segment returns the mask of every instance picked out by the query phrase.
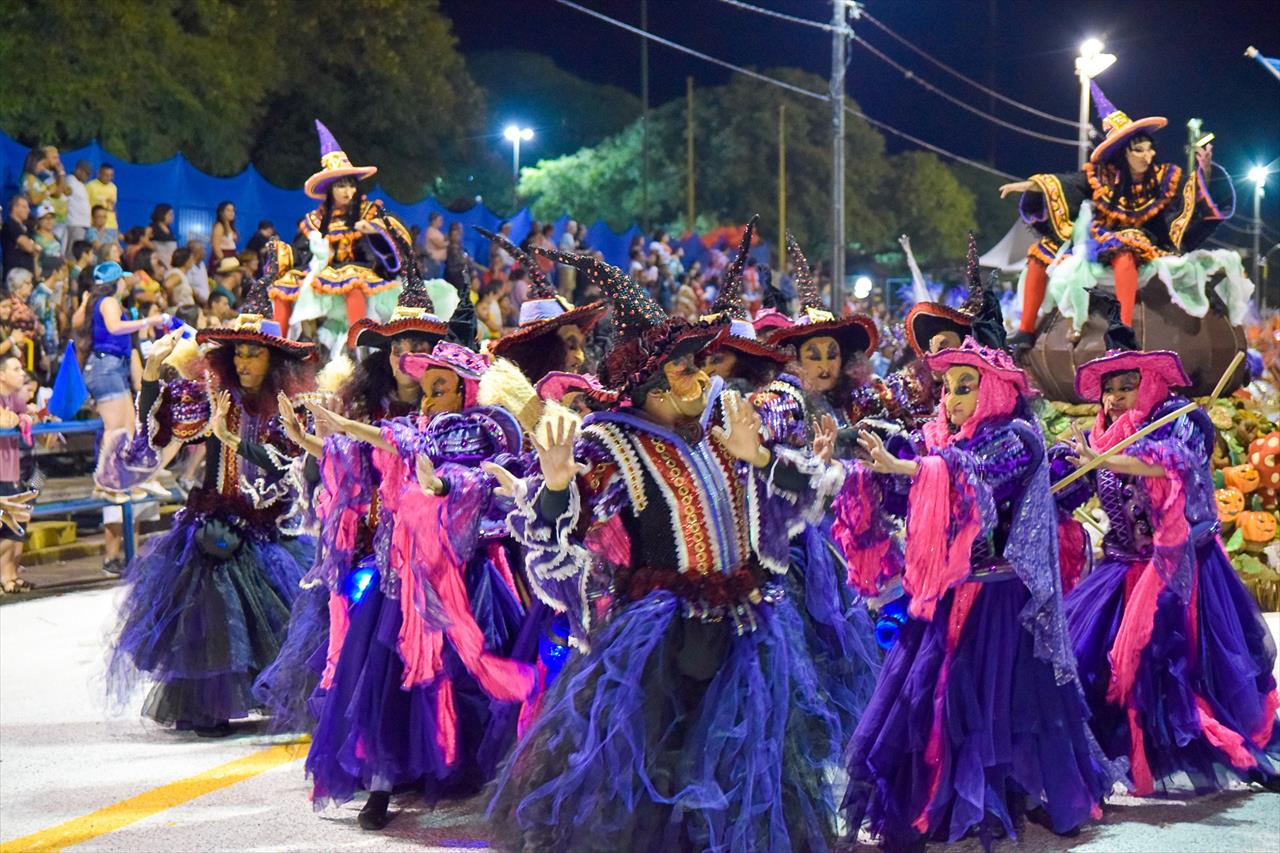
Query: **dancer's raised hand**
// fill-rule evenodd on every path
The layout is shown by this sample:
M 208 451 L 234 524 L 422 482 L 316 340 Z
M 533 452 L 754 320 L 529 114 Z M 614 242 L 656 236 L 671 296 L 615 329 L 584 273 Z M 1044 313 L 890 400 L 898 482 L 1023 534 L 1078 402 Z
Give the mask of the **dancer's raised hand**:
M 564 491 L 578 474 L 586 469 L 574 459 L 574 446 L 577 430 L 576 420 L 558 413 L 554 418 L 543 422 L 532 432 L 531 439 L 538 456 L 541 471 L 547 488 L 553 491 Z
M 712 435 L 720 441 L 732 456 L 740 460 L 748 462 L 757 467 L 765 467 L 773 457 L 763 445 L 760 429 L 761 423 L 758 414 L 750 403 L 744 399 L 740 393 L 731 390 L 723 393 L 721 397 L 724 405 L 726 427 L 717 426 L 712 428 Z

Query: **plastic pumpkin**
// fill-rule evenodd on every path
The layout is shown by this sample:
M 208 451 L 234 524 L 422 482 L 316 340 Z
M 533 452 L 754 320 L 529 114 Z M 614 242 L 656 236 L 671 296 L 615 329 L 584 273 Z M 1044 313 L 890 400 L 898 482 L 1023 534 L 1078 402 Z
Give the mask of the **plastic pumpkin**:
M 1263 511 L 1246 511 L 1238 514 L 1236 524 L 1242 535 L 1246 550 L 1253 551 L 1260 551 L 1276 538 L 1277 522 L 1273 514 Z
M 1235 522 L 1238 516 L 1245 508 L 1245 496 L 1236 488 L 1223 488 L 1214 491 L 1219 520 L 1224 524 L 1231 524 Z
M 1223 471 L 1224 486 L 1228 488 L 1235 488 L 1243 494 L 1249 494 L 1257 490 L 1261 484 L 1260 475 L 1257 469 L 1252 464 L 1245 464 L 1226 467 Z

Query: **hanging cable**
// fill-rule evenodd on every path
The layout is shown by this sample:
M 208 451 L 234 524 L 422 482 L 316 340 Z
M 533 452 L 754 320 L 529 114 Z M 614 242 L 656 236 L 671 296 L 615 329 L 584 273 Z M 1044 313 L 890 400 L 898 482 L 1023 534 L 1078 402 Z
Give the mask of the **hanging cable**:
M 827 32 L 831 32 L 835 29 L 831 24 L 791 15 L 736 0 L 718 0 L 725 4 L 743 10 L 807 26 Z
M 569 0 L 553 0 L 555 2 L 672 49 L 800 95 L 829 103 L 830 99 L 826 93 L 815 92 L 773 77 L 722 60 L 640 29 Z M 1016 180 L 1020 177 L 996 169 L 986 164 L 953 153 L 875 119 L 851 107 L 846 107 L 847 111 L 882 130 L 948 158 L 999 177 Z
M 901 73 L 905 77 L 923 88 L 963 109 L 988 121 L 1016 132 L 1045 141 L 1072 147 L 1078 147 L 1078 140 L 1055 137 L 1027 129 L 989 114 L 940 89 L 921 78 L 913 72 L 867 42 L 855 33 L 850 38 L 869 52 Z
M 1077 121 L 1054 115 L 1024 104 L 982 84 L 943 63 L 892 30 L 869 13 L 864 9 L 859 17 L 868 21 L 894 40 L 936 66 L 982 92 L 1002 102 L 1049 121 L 1053 121 L 1072 128 L 1078 128 L 1079 124 Z

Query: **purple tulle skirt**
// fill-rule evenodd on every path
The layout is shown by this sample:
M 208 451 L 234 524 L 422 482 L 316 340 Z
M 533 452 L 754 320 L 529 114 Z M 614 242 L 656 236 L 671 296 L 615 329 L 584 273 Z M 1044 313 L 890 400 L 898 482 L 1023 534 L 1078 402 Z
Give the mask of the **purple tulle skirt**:
M 127 590 L 120 617 L 121 623 L 108 672 L 111 689 L 123 697 L 143 673 L 155 682 L 144 704 L 144 714 L 160 723 L 208 726 L 247 716 L 259 704 L 251 694 L 255 677 L 277 657 L 301 578 L 314 555 L 314 542 L 308 537 L 275 541 L 246 538 L 229 554 L 214 555 L 199 540 L 206 518 L 184 514 L 170 531 L 148 542 L 126 569 Z
M 803 625 L 805 643 L 821 685 L 840 724 L 840 743 L 846 743 L 874 691 L 883 656 L 875 640 L 875 626 L 865 606 L 855 595 L 844 580 L 848 570 L 833 550 L 835 546 L 821 528 L 809 524 L 792 542 L 790 570 L 787 575 L 789 594 L 794 600 Z
M 1197 592 L 1198 634 L 1194 661 L 1188 654 L 1191 644 L 1186 608 L 1170 590 L 1159 594 L 1152 638 L 1140 661 L 1134 689 L 1149 767 L 1158 787 L 1168 790 L 1176 773 L 1185 773 L 1197 793 L 1223 789 L 1232 779 L 1259 779 L 1280 772 L 1280 724 L 1273 725 L 1269 745 L 1260 749 L 1250 738 L 1272 709 L 1266 703 L 1267 694 L 1275 688 L 1273 673 L 1276 649 L 1256 601 L 1240 581 L 1216 539 L 1197 547 Z M 1068 625 L 1082 683 L 1093 713 L 1092 723 L 1097 739 L 1109 756 L 1129 756 L 1131 742 L 1126 710 L 1105 700 L 1111 672 L 1108 655 L 1123 616 L 1128 562 L 1108 561 L 1099 565 L 1065 600 Z M 1237 768 L 1204 737 L 1196 707 L 1196 695 L 1206 700 L 1218 722 L 1242 736 L 1257 765 L 1254 769 Z
M 452 683 L 457 720 L 456 758 L 451 764 L 438 737 L 440 730 L 437 713 L 438 683 L 402 689 L 403 665 L 396 646 L 402 619 L 399 601 L 385 597 L 376 578 L 353 608 L 332 684 L 320 702 L 317 722 L 305 767 L 313 782 L 312 800 L 316 808 L 348 801 L 360 790 L 393 790 L 413 785 L 428 800 L 474 793 L 492 777 L 498 763 L 514 741 L 517 715 L 504 707 L 510 703 L 491 700 L 468 673 L 447 642 L 444 654 L 445 674 Z M 485 649 L 506 655 L 523 621 L 524 612 L 491 562 L 480 556 L 468 564 L 466 582 L 472 612 L 485 637 Z
M 314 697 L 325 666 L 329 634 L 329 589 L 322 585 L 302 590 L 294 601 L 285 639 L 276 658 L 258 677 L 253 686 L 253 695 L 270 716 L 269 728 L 274 732 L 311 732 L 315 725 L 319 697 Z
M 851 740 L 848 755 L 850 781 L 845 801 L 851 828 L 863 822 L 889 846 L 906 846 L 921 839 L 952 842 L 972 833 L 987 838 L 1013 834 L 1024 813 L 1040 806 L 1056 832 L 1068 832 L 1088 820 L 1119 774 L 1103 757 L 1088 729 L 1088 712 L 1078 683 L 1056 684 L 1052 664 L 1035 657 L 1032 633 L 1020 624 L 1020 613 L 1030 597 L 1025 586 L 1015 578 L 982 585 L 957 644 L 947 678 L 937 792 L 930 798 L 933 769 L 924 758 L 934 720 L 935 690 L 943 671 L 948 623 L 956 594 L 953 589 L 940 601 L 933 621 L 909 620 L 886 659 L 878 686 Z M 927 808 L 927 833 L 912 826 Z
M 594 637 L 591 651 L 572 658 L 546 695 L 541 716 L 525 733 L 497 777 L 488 813 L 499 844 L 512 849 L 594 851 L 661 851 L 690 849 L 724 851 L 825 850 L 834 831 L 835 800 L 830 780 L 839 758 L 838 722 L 827 706 L 802 638 L 803 628 L 794 603 L 786 599 L 756 611 L 761 624 L 754 633 L 738 636 L 730 624 L 682 618 L 680 602 L 669 592 L 655 592 L 615 613 Z

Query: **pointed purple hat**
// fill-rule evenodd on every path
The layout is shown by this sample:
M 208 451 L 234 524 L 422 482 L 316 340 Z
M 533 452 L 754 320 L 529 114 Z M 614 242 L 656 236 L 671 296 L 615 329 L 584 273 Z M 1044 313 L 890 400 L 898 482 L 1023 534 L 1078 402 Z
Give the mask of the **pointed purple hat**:
M 304 185 L 304 191 L 310 197 L 316 199 L 325 199 L 328 187 L 335 181 L 344 177 L 352 176 L 359 180 L 376 174 L 378 167 L 370 166 L 357 167 L 353 165 L 332 134 L 322 122 L 316 119 L 315 124 L 320 143 L 321 170 L 311 175 Z
M 1105 137 L 1094 149 L 1090 156 L 1091 163 L 1098 164 L 1113 158 L 1124 146 L 1131 137 L 1140 132 L 1157 130 L 1167 126 L 1167 118 L 1158 116 L 1132 120 L 1122 111 L 1117 109 L 1109 100 L 1095 81 L 1091 79 L 1090 84 L 1092 96 L 1098 113 L 1101 118 Z

